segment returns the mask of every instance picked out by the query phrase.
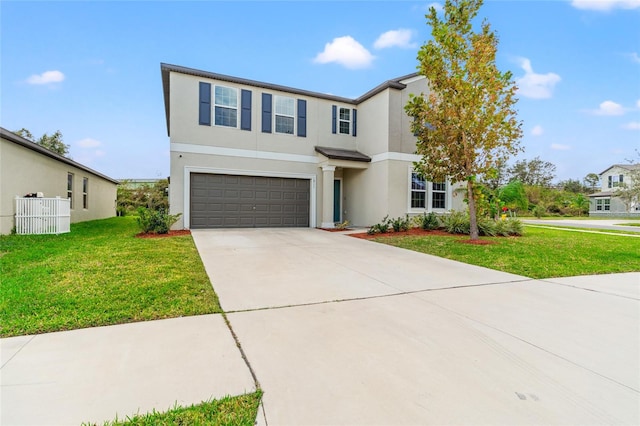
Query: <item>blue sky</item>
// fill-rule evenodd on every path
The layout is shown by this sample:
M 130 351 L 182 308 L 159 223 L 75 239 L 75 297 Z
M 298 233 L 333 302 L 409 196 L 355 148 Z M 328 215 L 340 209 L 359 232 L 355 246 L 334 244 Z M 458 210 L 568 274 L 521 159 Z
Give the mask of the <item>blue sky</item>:
M 12 130 L 27 128 L 36 136 L 61 130 L 73 159 L 117 179 L 166 177 L 169 173 L 169 143 L 165 122 L 160 71 L 161 62 L 347 97 L 358 97 L 382 82 L 417 71 L 417 48 L 431 38 L 424 16 L 432 2 L 398 1 L 227 1 L 182 1 L 36 2 L 3 0 L 0 6 L 0 126 Z M 516 159 L 531 159 L 538 156 L 557 165 L 557 180 L 577 179 L 637 156 L 635 150 L 640 148 L 640 0 L 604 0 L 498 1 L 486 0 L 480 15 L 488 20 L 500 39 L 497 61 L 500 70 L 511 70 L 520 87 L 518 109 L 524 132 L 522 144 L 526 151 Z

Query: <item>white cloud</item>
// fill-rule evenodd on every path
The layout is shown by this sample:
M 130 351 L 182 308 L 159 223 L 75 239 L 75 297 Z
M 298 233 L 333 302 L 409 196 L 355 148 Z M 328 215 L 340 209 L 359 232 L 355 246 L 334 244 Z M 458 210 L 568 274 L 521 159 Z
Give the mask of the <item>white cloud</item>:
M 387 48 L 391 47 L 410 48 L 414 48 L 418 45 L 412 42 L 412 38 L 414 34 L 414 31 L 407 29 L 399 29 L 397 30 L 391 30 L 384 33 L 380 35 L 374 44 L 374 48 L 379 49 Z
M 535 99 L 544 99 L 552 97 L 554 86 L 561 80 L 560 76 L 554 73 L 538 74 L 533 71 L 530 60 L 526 58 L 519 58 L 520 65 L 525 72 L 525 75 L 515 80 L 518 87 L 518 93 L 523 96 Z
M 622 126 L 623 129 L 632 130 L 640 130 L 640 122 L 630 122 Z
M 625 113 L 625 109 L 619 104 L 612 101 L 608 100 L 603 102 L 602 102 L 597 110 L 592 111 L 593 115 L 610 116 L 622 115 Z
M 39 85 L 55 83 L 61 82 L 66 78 L 62 72 L 55 70 L 50 71 L 46 71 L 41 74 L 35 74 L 31 76 L 27 79 L 27 84 Z
M 324 64 L 334 62 L 342 65 L 350 69 L 366 68 L 370 66 L 375 57 L 365 48 L 358 42 L 350 36 L 336 37 L 332 42 L 326 44 L 323 52 L 319 53 L 314 59 L 314 62 Z
M 640 55 L 636 52 L 632 52 L 627 55 L 632 61 L 636 63 L 640 63 Z
M 558 144 L 554 143 L 550 146 L 552 150 L 565 151 L 567 151 L 571 149 L 572 148 L 568 145 Z
M 603 11 L 607 11 L 612 10 L 617 8 L 622 9 L 634 9 L 640 7 L 640 0 L 572 0 L 571 5 L 577 9 L 590 10 Z
M 543 134 L 544 132 L 543 126 L 537 125 L 536 126 L 535 125 L 531 131 L 531 134 L 534 136 L 539 136 Z
M 77 142 L 77 145 L 82 148 L 94 148 L 99 146 L 103 144 L 101 142 L 94 139 L 89 138 L 85 138 Z

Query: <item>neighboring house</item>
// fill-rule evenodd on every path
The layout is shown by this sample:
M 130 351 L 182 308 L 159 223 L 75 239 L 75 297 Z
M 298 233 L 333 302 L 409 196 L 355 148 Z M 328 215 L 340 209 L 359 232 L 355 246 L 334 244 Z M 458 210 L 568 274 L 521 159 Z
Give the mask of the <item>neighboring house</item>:
M 171 170 L 170 208 L 172 213 L 183 213 L 175 227 L 194 228 L 239 227 L 331 227 L 346 220 L 357 226 L 367 226 L 379 222 L 387 215 L 394 217 L 463 208 L 463 199 L 448 182 L 426 182 L 412 171 L 413 162 L 421 158 L 415 154 L 417 140 L 410 130 L 411 118 L 403 111 L 410 95 L 428 91 L 425 78 L 416 73 L 385 82 L 356 99 L 346 98 L 161 63 L 161 70 L 168 135 L 170 136 Z
M 108 177 L 70 159 L 62 156 L 0 127 L 0 234 L 9 234 L 15 225 L 15 198 L 24 196 L 28 194 L 41 192 L 46 198 L 71 198 L 71 223 L 115 216 L 115 204 L 118 181 Z
M 616 190 L 622 186 L 630 187 L 634 184 L 633 177 L 640 175 L 640 164 L 616 164 L 608 168 L 599 174 L 601 185 L 600 191 L 589 195 L 590 199 L 590 203 L 589 216 L 619 216 L 640 215 L 640 200 L 636 200 L 627 205 L 618 197 L 616 197 Z

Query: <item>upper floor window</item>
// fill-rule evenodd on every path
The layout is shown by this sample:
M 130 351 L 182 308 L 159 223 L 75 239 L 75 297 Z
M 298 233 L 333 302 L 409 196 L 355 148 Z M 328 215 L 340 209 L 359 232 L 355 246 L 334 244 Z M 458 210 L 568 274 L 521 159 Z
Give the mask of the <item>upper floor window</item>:
M 230 127 L 237 127 L 238 107 L 238 93 L 237 89 L 223 86 L 215 86 L 214 107 L 215 125 Z
M 82 187 L 83 195 L 83 209 L 88 209 L 88 178 L 84 177 L 86 178 L 83 178 L 83 183 Z
M 68 173 L 67 180 L 67 198 L 70 200 L 69 205 L 70 203 L 70 208 L 73 209 L 73 183 L 74 177 L 73 173 Z
M 619 187 L 622 183 L 623 185 L 624 175 L 620 174 L 621 175 L 613 175 L 615 176 L 609 175 L 608 178 L 608 188 Z
M 279 96 L 275 96 L 275 132 L 294 135 L 295 111 L 295 100 L 292 98 Z
M 351 114 L 351 110 L 348 108 L 339 108 L 339 134 L 350 134 Z

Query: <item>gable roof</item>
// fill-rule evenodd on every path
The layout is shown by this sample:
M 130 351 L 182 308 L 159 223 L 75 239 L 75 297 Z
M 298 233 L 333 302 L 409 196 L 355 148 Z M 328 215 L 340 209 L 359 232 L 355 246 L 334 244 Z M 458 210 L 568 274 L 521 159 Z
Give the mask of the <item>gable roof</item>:
M 161 63 L 161 73 L 164 97 L 165 113 L 166 117 L 167 133 L 169 136 L 170 122 L 170 81 L 169 76 L 171 72 L 175 72 L 183 74 L 206 78 L 265 89 L 285 92 L 293 94 L 311 97 L 349 104 L 356 105 L 372 97 L 388 88 L 401 90 L 405 88 L 407 84 L 402 83 L 403 80 L 421 75 L 418 73 L 413 73 L 395 79 L 389 80 L 377 86 L 360 97 L 353 99 L 290 87 L 215 73 L 200 70 L 171 64 Z
M 15 134 L 0 126 L 0 136 L 4 139 L 48 157 L 74 167 L 85 171 L 115 184 L 119 184 L 120 182 L 90 168 L 52 151 L 41 146 L 36 143 Z
M 626 169 L 631 171 L 640 169 L 640 163 L 636 164 L 615 164 L 609 167 L 600 173 L 599 175 L 602 175 L 611 169 L 615 167 Z

